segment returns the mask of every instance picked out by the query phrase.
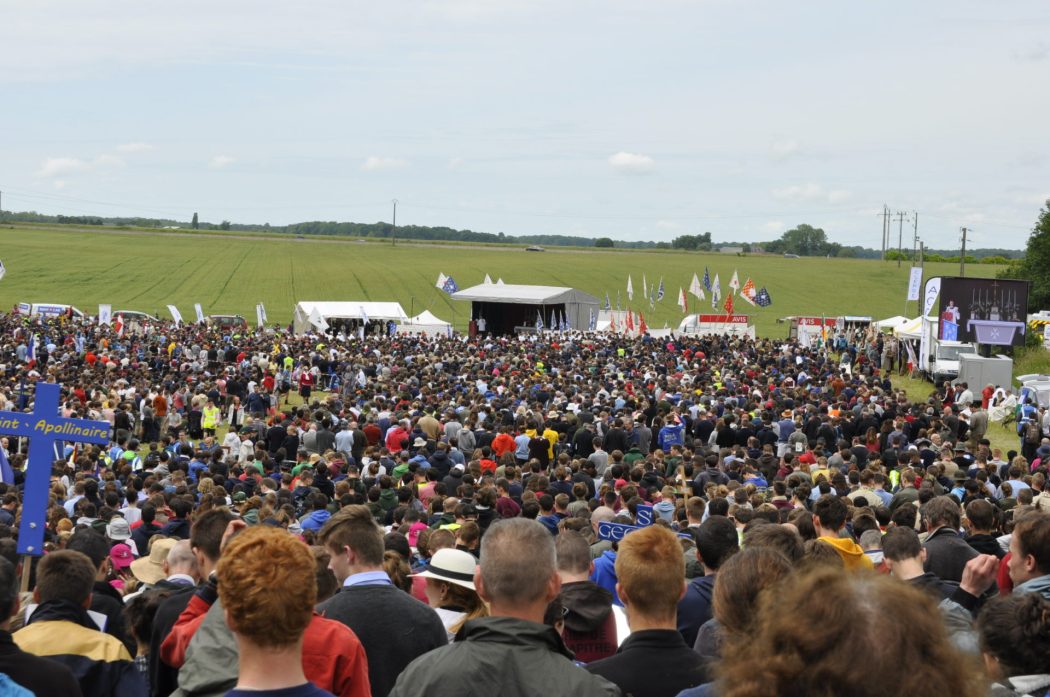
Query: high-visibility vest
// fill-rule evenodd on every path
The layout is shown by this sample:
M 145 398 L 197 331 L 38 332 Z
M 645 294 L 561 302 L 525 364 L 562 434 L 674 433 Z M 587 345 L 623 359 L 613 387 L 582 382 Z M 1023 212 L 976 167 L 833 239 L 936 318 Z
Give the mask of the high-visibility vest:
M 220 416 L 220 410 L 216 407 L 210 407 L 212 408 L 205 407 L 202 414 L 202 428 L 212 429 L 216 428 L 218 424 Z

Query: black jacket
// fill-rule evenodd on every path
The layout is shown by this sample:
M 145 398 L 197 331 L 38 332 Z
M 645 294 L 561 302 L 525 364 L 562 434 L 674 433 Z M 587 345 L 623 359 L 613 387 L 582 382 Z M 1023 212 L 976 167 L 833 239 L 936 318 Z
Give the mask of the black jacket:
M 0 673 L 6 674 L 12 680 L 37 695 L 60 695 L 72 697 L 81 697 L 82 693 L 78 681 L 69 668 L 58 661 L 39 657 L 21 650 L 14 642 L 9 632 L 0 630 Z
M 982 554 L 989 554 L 994 555 L 1000 560 L 1004 557 L 1006 553 L 993 535 L 985 534 L 974 534 L 964 539 L 973 549 Z
M 155 615 L 150 641 L 149 666 L 151 696 L 156 697 L 167 697 L 178 688 L 178 669 L 169 666 L 160 659 L 160 647 L 174 626 L 180 614 L 185 610 L 195 591 L 196 587 L 188 587 L 183 590 L 175 592 L 161 603 Z
M 927 552 L 927 558 L 924 566 L 924 570 L 932 573 L 941 579 L 958 583 L 961 581 L 963 569 L 968 561 L 978 555 L 977 551 L 971 546 L 955 531 L 947 527 L 942 527 L 927 538 L 924 546 Z
M 635 697 L 676 697 L 681 691 L 710 681 L 709 672 L 702 657 L 686 644 L 679 632 L 673 629 L 659 629 L 635 632 L 625 639 L 615 656 L 586 665 L 586 670 L 603 677 L 620 687 L 624 695 Z
M 124 605 L 122 596 L 108 583 L 104 581 L 96 581 L 92 593 L 90 610 L 106 615 L 105 632 L 121 641 L 132 655 L 136 652 L 137 646 L 131 634 L 126 628 L 123 615 Z

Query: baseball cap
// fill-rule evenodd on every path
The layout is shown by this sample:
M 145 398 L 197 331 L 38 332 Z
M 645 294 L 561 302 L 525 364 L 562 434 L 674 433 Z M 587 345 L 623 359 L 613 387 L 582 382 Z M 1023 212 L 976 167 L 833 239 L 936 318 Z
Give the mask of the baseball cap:
M 134 557 L 129 546 L 125 544 L 121 543 L 113 546 L 110 551 L 110 559 L 113 567 L 119 571 L 130 567 L 134 559 Z

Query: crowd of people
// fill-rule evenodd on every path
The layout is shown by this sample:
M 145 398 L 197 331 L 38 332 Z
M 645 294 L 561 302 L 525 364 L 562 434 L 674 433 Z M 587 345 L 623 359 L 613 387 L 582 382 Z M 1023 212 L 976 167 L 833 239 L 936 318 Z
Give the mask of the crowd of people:
M 43 556 L 16 555 L 25 473 L 25 440 L 0 434 L 13 479 L 0 483 L 0 598 L 7 606 L 0 632 L 0 695 L 199 696 L 631 695 L 635 697 L 819 695 L 1047 695 L 1050 685 L 1050 416 L 1034 402 L 1017 409 L 1016 448 L 994 447 L 988 437 L 991 391 L 942 385 L 918 402 L 893 383 L 877 335 L 808 348 L 790 340 L 682 336 L 663 339 L 569 332 L 512 337 L 294 335 L 278 328 L 229 335 L 207 326 L 164 323 L 123 335 L 87 320 L 0 317 L 0 411 L 30 411 L 38 381 L 62 385 L 62 416 L 109 421 L 113 437 L 108 447 L 68 443 L 54 452 Z

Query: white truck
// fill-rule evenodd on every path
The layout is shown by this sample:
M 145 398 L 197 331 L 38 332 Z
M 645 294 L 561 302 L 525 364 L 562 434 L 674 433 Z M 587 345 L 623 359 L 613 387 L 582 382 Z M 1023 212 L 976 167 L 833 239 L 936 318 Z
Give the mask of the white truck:
M 946 380 L 954 380 L 960 373 L 960 355 L 965 354 L 977 355 L 977 349 L 975 344 L 955 341 L 947 341 L 938 339 L 938 323 L 936 319 L 927 317 L 923 323 L 921 366 L 923 370 L 935 384 L 940 385 Z

